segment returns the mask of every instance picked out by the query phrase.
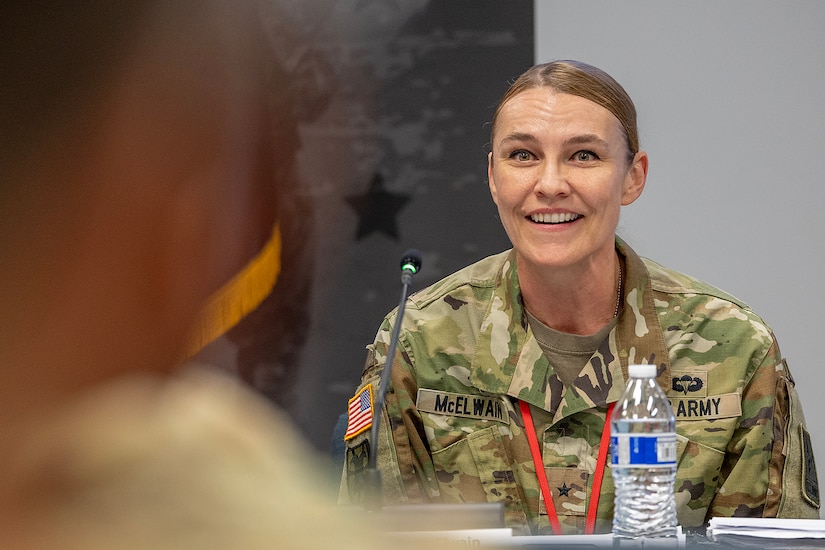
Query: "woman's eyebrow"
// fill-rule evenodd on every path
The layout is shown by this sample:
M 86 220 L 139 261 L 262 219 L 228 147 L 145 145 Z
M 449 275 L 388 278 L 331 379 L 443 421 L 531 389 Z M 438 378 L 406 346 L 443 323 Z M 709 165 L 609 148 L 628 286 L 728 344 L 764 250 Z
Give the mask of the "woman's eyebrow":
M 522 142 L 536 142 L 537 138 L 533 134 L 527 133 L 518 132 L 514 132 L 507 135 L 501 139 L 500 144 L 502 145 L 507 143 L 511 141 Z
M 583 134 L 574 136 L 564 141 L 564 143 L 568 145 L 597 145 L 604 148 L 609 148 L 608 142 L 595 134 Z

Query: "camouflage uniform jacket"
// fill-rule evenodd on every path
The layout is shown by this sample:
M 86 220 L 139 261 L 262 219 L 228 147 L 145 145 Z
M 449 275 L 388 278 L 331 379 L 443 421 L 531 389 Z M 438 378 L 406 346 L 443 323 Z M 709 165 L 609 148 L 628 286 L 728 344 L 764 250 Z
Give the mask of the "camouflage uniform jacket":
M 678 462 L 676 493 L 678 520 L 684 528 L 703 527 L 711 516 L 737 516 L 818 518 L 819 496 L 812 453 L 793 380 L 770 328 L 741 301 L 715 288 L 640 257 L 618 238 L 617 249 L 626 262 L 623 308 L 616 324 L 570 388 L 563 387 L 529 328 L 519 290 L 516 257 L 512 250 L 484 259 L 409 297 L 379 432 L 378 463 L 383 476 L 384 503 L 448 502 L 505 502 L 505 522 L 518 533 L 550 534 L 549 526 L 517 400 L 530 403 L 556 510 L 565 534 L 582 533 L 608 404 L 617 401 L 625 388 L 629 363 L 658 364 L 658 381 L 670 398 L 677 416 Z M 361 475 L 369 452 L 368 431 L 348 440 L 340 501 L 358 503 L 362 495 Z M 361 386 L 378 383 L 396 316 L 395 310 L 386 317 L 369 351 Z M 597 515 L 596 532 L 610 532 L 613 512 L 613 481 L 608 467 L 603 480 Z

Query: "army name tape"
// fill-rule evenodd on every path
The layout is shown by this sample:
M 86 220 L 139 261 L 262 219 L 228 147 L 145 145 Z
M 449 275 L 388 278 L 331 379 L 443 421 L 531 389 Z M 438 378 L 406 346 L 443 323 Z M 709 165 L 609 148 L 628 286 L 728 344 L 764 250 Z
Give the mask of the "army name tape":
M 420 411 L 425 412 L 444 415 L 497 421 L 509 424 L 509 418 L 501 398 L 454 393 L 421 388 L 418 390 L 416 406 Z

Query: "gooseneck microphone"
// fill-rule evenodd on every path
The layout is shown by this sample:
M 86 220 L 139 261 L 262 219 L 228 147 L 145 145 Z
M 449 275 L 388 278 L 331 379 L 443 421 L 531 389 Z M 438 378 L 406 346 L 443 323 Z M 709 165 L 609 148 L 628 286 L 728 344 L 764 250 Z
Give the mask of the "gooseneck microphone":
M 403 255 L 400 263 L 401 271 L 402 290 L 394 326 L 389 345 L 385 364 L 381 374 L 378 390 L 373 405 L 373 419 L 370 433 L 368 465 L 365 474 L 366 492 L 364 502 L 366 508 L 371 511 L 379 511 L 382 506 L 382 484 L 380 472 L 377 468 L 377 447 L 379 426 L 383 411 L 387 389 L 390 381 L 393 360 L 399 337 L 400 329 L 403 319 L 406 301 L 413 276 L 420 270 L 422 261 L 420 252 L 415 249 L 408 249 Z

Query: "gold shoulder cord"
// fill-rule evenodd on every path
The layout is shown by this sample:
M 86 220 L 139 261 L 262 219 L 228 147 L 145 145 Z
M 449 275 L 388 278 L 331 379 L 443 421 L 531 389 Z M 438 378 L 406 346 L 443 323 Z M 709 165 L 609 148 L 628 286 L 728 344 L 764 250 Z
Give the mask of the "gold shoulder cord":
M 245 267 L 211 296 L 206 302 L 198 318 L 186 350 L 186 358 L 192 357 L 202 349 L 237 325 L 243 318 L 260 305 L 271 292 L 277 281 L 281 266 L 281 237 L 279 227 L 276 223 L 269 239 L 258 254 L 249 261 Z

